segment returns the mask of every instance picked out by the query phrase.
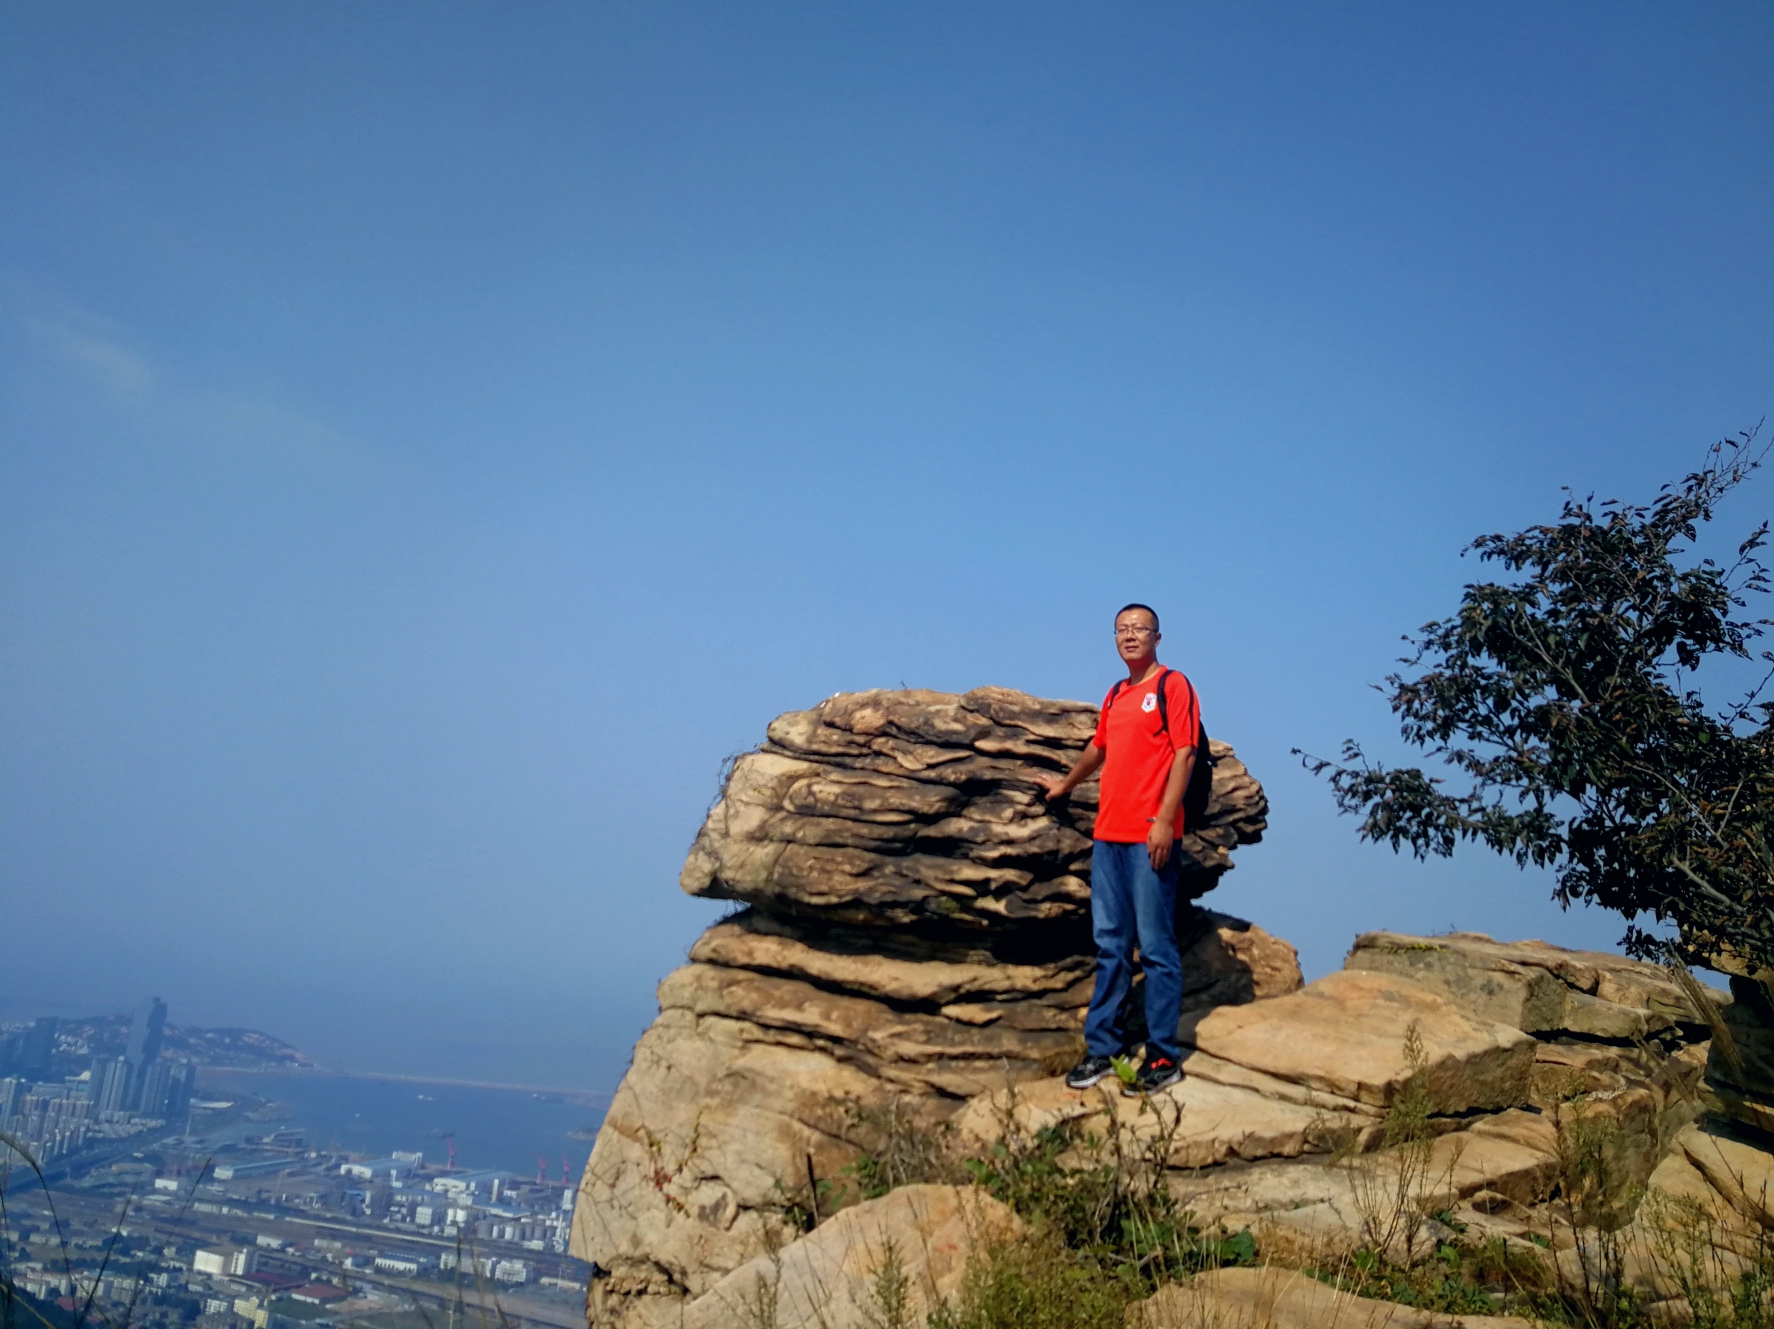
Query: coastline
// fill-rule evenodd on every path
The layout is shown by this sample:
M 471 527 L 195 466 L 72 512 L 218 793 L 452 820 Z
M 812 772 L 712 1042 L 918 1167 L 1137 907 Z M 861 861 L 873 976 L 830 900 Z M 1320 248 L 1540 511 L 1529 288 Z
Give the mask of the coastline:
M 252 1067 L 232 1066 L 198 1066 L 199 1079 L 211 1075 L 297 1075 L 307 1077 L 329 1077 L 359 1080 L 544 1094 L 589 1107 L 607 1107 L 614 1091 L 593 1091 L 555 1086 L 495 1082 L 394 1073 L 341 1070 L 314 1066 L 295 1067 L 285 1065 Z

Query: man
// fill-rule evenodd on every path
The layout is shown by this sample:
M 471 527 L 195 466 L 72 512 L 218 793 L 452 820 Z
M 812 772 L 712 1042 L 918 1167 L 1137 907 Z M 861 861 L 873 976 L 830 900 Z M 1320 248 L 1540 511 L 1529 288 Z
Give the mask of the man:
M 1118 611 L 1114 628 L 1117 649 L 1129 673 L 1105 697 L 1094 738 L 1066 776 L 1038 776 L 1049 801 L 1062 798 L 1102 767 L 1101 790 L 1092 851 L 1092 927 L 1098 954 L 1094 991 L 1085 1024 L 1086 1058 L 1066 1077 L 1069 1087 L 1086 1089 L 1113 1073 L 1112 1059 L 1128 1050 L 1120 1016 L 1130 990 L 1136 939 L 1145 977 L 1146 1053 L 1135 1078 L 1123 1091 L 1131 1096 L 1153 1092 L 1180 1081 L 1178 1027 L 1183 981 L 1175 918 L 1178 865 L 1173 843 L 1183 830 L 1183 800 L 1194 766 L 1201 725 L 1196 691 L 1183 675 L 1158 663 L 1159 618 L 1149 606 L 1135 603 Z

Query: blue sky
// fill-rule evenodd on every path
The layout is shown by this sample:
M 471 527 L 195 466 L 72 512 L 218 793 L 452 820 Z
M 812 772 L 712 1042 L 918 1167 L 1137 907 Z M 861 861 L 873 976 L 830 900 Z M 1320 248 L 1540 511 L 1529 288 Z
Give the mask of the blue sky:
M 1359 736 L 1384 752 L 1395 727 L 1376 692 L 1405 632 L 1449 610 L 1476 567 L 1458 554 L 1470 537 L 1554 517 L 1562 488 L 1644 498 L 1774 406 L 1774 12 L 1762 5 L 115 5 L 8 3 L 0 61 L 0 883 L 12 924 L 1 1016 L 168 999 L 175 1021 L 262 1026 L 343 1067 L 611 1088 L 663 976 L 717 909 L 679 896 L 675 877 L 726 755 L 758 741 L 769 718 L 843 689 L 1000 684 L 1094 700 L 1116 675 L 1109 616 L 1130 598 L 1162 609 L 1168 659 L 1196 678 L 1211 731 L 1233 742 L 1271 792 L 1270 839 L 1243 853 L 1218 902 L 1297 942 L 1309 975 L 1334 968 L 1357 931 L 1462 928 L 1608 946 L 1620 921 L 1549 904 L 1550 880 L 1478 854 L 1424 866 L 1362 844 L 1288 752 Z M 1721 534 L 1736 537 L 1774 508 L 1766 477 L 1732 498 Z

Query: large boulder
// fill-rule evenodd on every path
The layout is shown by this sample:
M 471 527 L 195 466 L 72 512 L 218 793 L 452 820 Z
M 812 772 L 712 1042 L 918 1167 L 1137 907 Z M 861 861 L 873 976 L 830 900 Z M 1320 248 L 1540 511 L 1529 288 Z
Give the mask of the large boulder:
M 1097 801 L 1094 781 L 1057 806 L 1047 804 L 1034 777 L 1068 768 L 1095 730 L 1095 707 L 986 687 L 963 695 L 907 690 L 841 695 L 772 722 L 764 745 L 737 760 L 691 851 L 679 884 L 689 893 L 749 906 L 709 929 L 659 989 L 660 1015 L 638 1044 L 583 1175 L 571 1249 L 599 1268 L 590 1299 L 597 1321 L 635 1329 L 666 1322 L 751 1261 L 794 1242 L 800 1220 L 855 1190 L 853 1169 L 906 1148 L 947 1149 L 954 1117 L 979 1095 L 1055 1076 L 1078 1058 L 1095 968 L 1088 929 L 1090 835 Z M 1178 912 L 1185 948 L 1185 1008 L 1194 1011 L 1285 995 L 1302 985 L 1295 949 L 1251 924 L 1184 902 Z M 1231 848 L 1260 839 L 1267 807 L 1261 788 L 1226 745 L 1216 743 L 1212 803 L 1182 842 L 1191 899 L 1206 891 L 1230 865 Z M 1304 1130 L 1304 1120 L 1266 1124 L 1267 1133 Z M 1198 1144 L 1198 1157 L 1219 1157 L 1217 1135 Z
M 1192 1046 L 1216 1058 L 1331 1095 L 1380 1108 L 1389 1105 L 1406 1085 L 1419 1076 L 1425 1080 L 1435 1111 L 1446 1114 L 1512 1107 L 1526 1098 L 1534 1055 L 1534 1039 L 1512 1026 L 1469 1016 L 1437 991 L 1390 975 L 1344 971 L 1328 975 L 1292 994 L 1260 1005 L 1218 1008 L 1184 1020 L 1183 1035 Z
M 1769 995 L 1774 975 L 1762 970 L 1752 975 L 1734 973 L 1729 977 L 1732 999 L 1719 1013 L 1720 1036 L 1714 1039 L 1705 1078 L 1724 1114 L 1757 1131 L 1774 1136 L 1774 998 Z
M 1096 708 L 1085 703 L 1043 700 L 998 687 L 958 695 L 912 689 L 837 695 L 809 711 L 788 713 L 770 724 L 766 744 L 736 760 L 723 795 L 710 812 L 682 872 L 681 885 L 689 894 L 744 901 L 780 913 L 860 925 L 978 930 L 1008 924 L 1079 920 L 1087 916 L 1090 839 L 1098 792 L 1093 779 L 1057 807 L 1048 804 L 1034 777 L 1068 770 L 1094 732 Z M 1213 792 L 1204 820 L 1181 838 L 1189 894 L 1200 895 L 1229 867 L 1232 848 L 1259 840 L 1266 825 L 1267 799 L 1228 746 L 1213 740 Z
M 853 931 L 835 937 L 753 911 L 715 925 L 692 947 L 691 961 L 659 985 L 660 1015 L 642 1037 L 592 1150 L 576 1208 L 573 1250 L 610 1274 L 594 1283 L 593 1295 L 609 1322 L 645 1326 L 662 1306 L 696 1296 L 771 1244 L 792 1240 L 797 1207 L 805 1213 L 822 1189 L 846 1187 L 846 1169 L 894 1147 L 892 1131 L 930 1132 L 946 1140 L 945 1126 L 973 1099 L 1011 1085 L 1056 1076 L 1079 1057 L 1093 961 L 1064 955 L 1039 964 L 998 961 L 987 947 L 883 937 L 872 955 Z M 1285 995 L 1302 983 L 1293 949 L 1249 923 L 1213 913 L 1185 955 L 1188 1009 Z M 1294 1132 L 1308 1128 L 1314 1109 L 1295 1108 Z
M 1693 1036 L 1704 1037 L 1709 1022 L 1673 978 L 1656 965 L 1604 953 L 1574 951 L 1537 941 L 1499 943 L 1484 934 L 1452 933 L 1429 938 L 1374 931 L 1358 937 L 1345 963 L 1345 969 L 1396 974 L 1440 990 L 1472 1014 L 1536 1034 L 1567 1032 L 1583 1037 L 1629 1042 L 1663 1034 L 1681 1025 Z
M 1438 1314 L 1395 1303 L 1365 1299 L 1337 1289 L 1306 1275 L 1280 1268 L 1227 1268 L 1206 1273 L 1186 1282 L 1167 1285 L 1152 1297 L 1128 1309 L 1127 1329 L 1495 1329 L 1531 1329 L 1531 1322 L 1517 1317 Z
M 1709 1032 L 1676 982 L 1659 966 L 1602 953 L 1570 951 L 1540 942 L 1505 943 L 1475 934 L 1428 937 L 1373 932 L 1357 940 L 1345 969 L 1282 999 L 1185 1018 L 1186 1074 L 1314 1108 L 1319 1129 L 1294 1140 L 1266 1126 L 1273 1112 L 1251 1112 L 1248 1130 L 1218 1125 L 1208 1113 L 1184 1114 L 1179 1140 L 1211 1136 L 1223 1164 L 1177 1177 L 1171 1188 L 1202 1222 L 1229 1232 L 1248 1226 L 1271 1256 L 1307 1260 L 1348 1255 L 1374 1237 L 1374 1199 L 1406 1165 L 1417 1168 L 1409 1199 L 1419 1215 L 1457 1209 L 1470 1231 L 1518 1240 L 1557 1226 L 1544 1206 L 1579 1152 L 1600 1151 L 1590 1165 L 1616 1202 L 1628 1206 L 1649 1188 L 1688 1183 L 1732 1208 L 1691 1157 L 1696 1151 L 1733 1161 L 1711 1164 L 1711 1173 L 1757 1175 L 1752 1137 L 1695 1128 Z M 1424 1161 L 1407 1165 L 1407 1150 L 1385 1147 L 1385 1130 L 1357 1126 L 1361 1112 L 1384 1115 L 1413 1081 L 1428 1091 L 1434 1140 Z M 1613 1036 L 1572 1029 L 1571 1010 L 1590 1011 L 1607 1006 Z M 1406 1056 L 1405 1041 L 1414 1024 L 1418 1056 Z M 1021 1086 L 1022 1099 L 1039 1102 L 1037 1086 Z M 1728 1003 L 1722 994 L 1701 991 L 1698 1000 Z
M 962 696 L 909 690 L 848 695 L 778 718 L 760 749 L 738 760 L 684 867 L 683 889 L 745 906 L 707 930 L 659 989 L 660 1014 L 638 1043 L 582 1177 L 571 1251 L 595 1266 L 588 1305 L 595 1325 L 631 1329 L 735 1322 L 731 1308 L 774 1305 L 779 1323 L 811 1322 L 813 1289 L 849 1288 L 822 1312 L 832 1324 L 868 1321 L 867 1290 L 890 1231 L 929 1245 L 922 1308 L 947 1295 L 966 1259 L 954 1225 L 968 1202 L 947 1186 L 905 1188 L 833 1215 L 878 1181 L 952 1181 L 960 1155 L 1060 1135 L 1064 1166 L 1133 1160 L 1211 1230 L 1253 1230 L 1267 1258 L 1320 1259 L 1376 1244 L 1406 1259 L 1455 1233 L 1427 1217 L 1440 1212 L 1530 1252 L 1580 1140 L 1603 1141 L 1597 1157 L 1622 1197 L 1667 1184 L 1736 1224 L 1760 1221 L 1767 1153 L 1757 1137 L 1693 1123 L 1711 1034 L 1735 1010 L 1723 996 L 1698 996 L 1656 965 L 1467 933 L 1429 938 L 1377 932 L 1359 938 L 1344 970 L 1303 986 L 1294 948 L 1252 924 L 1183 903 L 1185 1081 L 1150 1098 L 1125 1098 L 1114 1080 L 1080 1095 L 1058 1077 L 1079 1055 L 1094 970 L 1088 928 L 1091 785 L 1060 807 L 1046 805 L 1033 776 L 1067 768 L 1093 731 L 1095 708 L 982 688 Z M 1230 850 L 1260 838 L 1266 808 L 1260 785 L 1218 744 L 1213 804 L 1185 842 L 1192 898 L 1230 866 Z M 1235 1270 L 1214 1277 L 1222 1309 L 1311 1316 L 1325 1292 L 1292 1284 L 1270 1296 Z M 1374 1224 L 1374 1199 L 1389 1194 L 1411 1212 L 1407 1223 Z M 1415 1144 L 1399 1144 L 1398 1124 L 1415 1113 Z
M 911 1185 L 845 1210 L 788 1246 L 760 1253 L 683 1307 L 677 1329 L 729 1329 L 756 1324 L 775 1329 L 876 1329 L 885 1324 L 922 1325 L 930 1313 L 957 1296 L 976 1252 L 1019 1238 L 1023 1225 L 1007 1207 L 978 1189 L 941 1185 Z

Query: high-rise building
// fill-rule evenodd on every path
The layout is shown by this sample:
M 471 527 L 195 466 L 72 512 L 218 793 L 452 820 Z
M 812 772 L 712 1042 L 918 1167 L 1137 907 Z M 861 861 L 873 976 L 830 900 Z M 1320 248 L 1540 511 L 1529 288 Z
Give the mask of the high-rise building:
M 20 1078 L 0 1079 L 0 1120 L 10 1117 L 17 1111 L 19 1102 L 27 1087 L 26 1082 Z
M 134 1013 L 125 1053 L 129 1066 L 130 1075 L 124 1106 L 131 1110 L 140 1109 L 150 1067 L 157 1061 L 162 1046 L 167 1009 L 164 1002 L 157 996 L 143 1001 Z
M 161 1059 L 149 1064 L 143 1082 L 140 1100 L 134 1110 L 144 1117 L 170 1120 L 184 1113 L 188 1108 L 195 1080 L 195 1068 L 190 1062 Z
M 165 1119 L 173 1119 L 187 1112 L 195 1088 L 196 1066 L 186 1060 L 172 1063 L 162 1114 Z
M 11 1076 L 18 1067 L 22 1056 L 24 1036 L 22 1032 L 13 1031 L 0 1033 L 0 1076 Z
M 56 1046 L 59 1021 L 55 1016 L 45 1016 L 37 1019 L 29 1030 L 25 1032 L 18 1070 L 23 1078 L 47 1080 L 51 1073 L 53 1056 Z
M 129 1064 L 125 1058 L 94 1058 L 87 1092 L 95 1112 L 119 1112 L 123 1110 L 130 1076 Z

